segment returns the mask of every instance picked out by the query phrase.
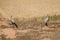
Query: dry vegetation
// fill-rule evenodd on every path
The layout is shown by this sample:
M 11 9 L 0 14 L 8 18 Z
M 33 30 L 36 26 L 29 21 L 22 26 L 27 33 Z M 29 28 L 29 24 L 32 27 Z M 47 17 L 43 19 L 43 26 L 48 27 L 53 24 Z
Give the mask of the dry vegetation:
M 44 25 L 44 19 L 45 17 L 40 18 L 40 17 L 33 17 L 33 18 L 28 18 L 27 20 L 26 18 L 14 18 L 19 28 L 18 29 L 15 28 L 16 27 L 8 24 L 9 21 L 6 22 L 5 24 L 2 25 L 0 25 L 0 40 L 60 40 L 60 36 L 59 35 L 60 35 L 60 23 L 59 20 L 60 20 L 60 15 L 49 16 L 50 21 L 49 21 L 49 26 L 48 27 L 45 27 L 45 25 Z M 10 26 L 7 26 L 7 24 Z M 6 19 L 5 20 L 6 20 Z M 3 21 L 2 21 L 3 22 Z M 6 23 L 7 23 L 7 24 Z M 42 29 L 41 28 L 42 28 Z
M 60 0 L 0 0 L 0 13 L 2 13 L 3 14 L 3 18 L 2 15 L 0 14 L 0 40 L 60 40 L 60 14 L 59 16 L 60 12 Z M 18 30 L 14 25 L 10 25 L 9 23 L 9 20 L 7 19 L 6 18 L 8 18 L 12 15 L 14 18 L 15 16 L 14 21 L 15 19 L 17 26 L 18 24 Z M 44 24 L 44 21 L 45 17 L 47 14 L 52 16 L 49 16 L 49 23 L 47 24 L 49 24 L 47 28 Z M 58 15 L 53 15 L 56 14 Z M 4 17 L 6 17 L 5 19 Z M 44 17 L 41 17 L 42 16 Z

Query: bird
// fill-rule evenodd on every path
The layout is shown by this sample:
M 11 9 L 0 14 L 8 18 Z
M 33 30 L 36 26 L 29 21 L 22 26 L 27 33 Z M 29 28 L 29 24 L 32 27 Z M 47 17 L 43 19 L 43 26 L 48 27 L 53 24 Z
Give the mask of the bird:
M 45 19 L 45 25 L 48 26 L 48 22 L 49 20 L 48 15 Z
M 17 29 L 18 27 L 15 21 L 12 17 L 11 15 L 10 20 L 11 24 L 16 26 Z

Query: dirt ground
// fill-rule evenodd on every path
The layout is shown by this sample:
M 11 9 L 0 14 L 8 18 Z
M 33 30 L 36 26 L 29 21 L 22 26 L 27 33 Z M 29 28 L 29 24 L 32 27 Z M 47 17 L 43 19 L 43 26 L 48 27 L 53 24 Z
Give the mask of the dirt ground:
M 37 28 L 31 29 L 20 30 L 15 28 L 15 29 L 11 28 L 7 28 L 1 29 L 0 27 L 0 40 L 60 40 L 60 28 L 53 28 L 43 27 L 41 31 L 41 28 L 37 27 L 39 28 L 35 27 Z
M 29 21 L 25 23 L 21 22 L 20 24 L 22 24 L 18 26 L 20 27 L 16 28 L 15 26 L 9 24 L 9 21 L 5 20 L 7 19 L 1 20 L 0 18 L 0 40 L 60 40 L 60 25 L 56 24 L 57 23 L 53 24 L 50 24 L 49 22 L 49 26 L 46 26 L 42 24 L 43 25 L 38 24 L 40 25 L 35 24 L 35 21 L 33 19 L 32 23 L 31 22 L 29 23 Z M 28 25 L 31 24 L 34 23 L 32 24 L 34 25 Z M 57 22 L 58 22 L 60 21 L 55 21 Z M 54 22 L 54 21 L 50 21 L 53 22 Z M 38 23 L 39 23 L 39 22 L 38 21 Z M 18 22 L 18 24 L 19 24 L 19 23 Z M 34 22 L 33 22 L 33 21 L 34 21 Z

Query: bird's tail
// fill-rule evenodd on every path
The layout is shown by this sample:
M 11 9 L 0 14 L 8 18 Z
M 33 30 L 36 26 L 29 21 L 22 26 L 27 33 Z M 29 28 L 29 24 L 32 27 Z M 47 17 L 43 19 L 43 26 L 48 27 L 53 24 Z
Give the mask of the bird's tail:
M 15 22 L 14 24 L 16 27 L 17 29 L 18 27 L 16 23 Z

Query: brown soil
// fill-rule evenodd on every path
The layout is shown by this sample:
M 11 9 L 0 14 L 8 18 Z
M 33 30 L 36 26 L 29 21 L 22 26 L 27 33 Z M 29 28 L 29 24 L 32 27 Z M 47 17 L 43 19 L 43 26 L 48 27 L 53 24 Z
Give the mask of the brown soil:
M 1 40 L 60 40 L 60 36 L 59 35 L 60 35 L 60 28 L 58 28 L 57 27 L 55 28 L 55 27 L 53 27 L 54 25 L 50 26 L 54 28 L 49 28 L 49 26 L 44 26 L 44 27 L 42 27 L 42 29 L 41 29 L 41 26 L 34 27 L 29 29 L 23 29 L 22 31 L 21 29 L 13 28 L 13 26 L 11 26 L 10 24 L 8 24 L 9 21 L 6 20 L 6 19 L 3 18 L 4 20 L 0 20 L 0 38 Z M 2 16 L 1 16 L 1 19 L 2 19 Z M 1 26 L 1 25 L 4 25 L 4 26 Z M 16 27 L 14 26 L 14 27 Z M 22 26 L 23 27 L 23 26 Z M 5 28 L 4 28 L 5 27 Z

